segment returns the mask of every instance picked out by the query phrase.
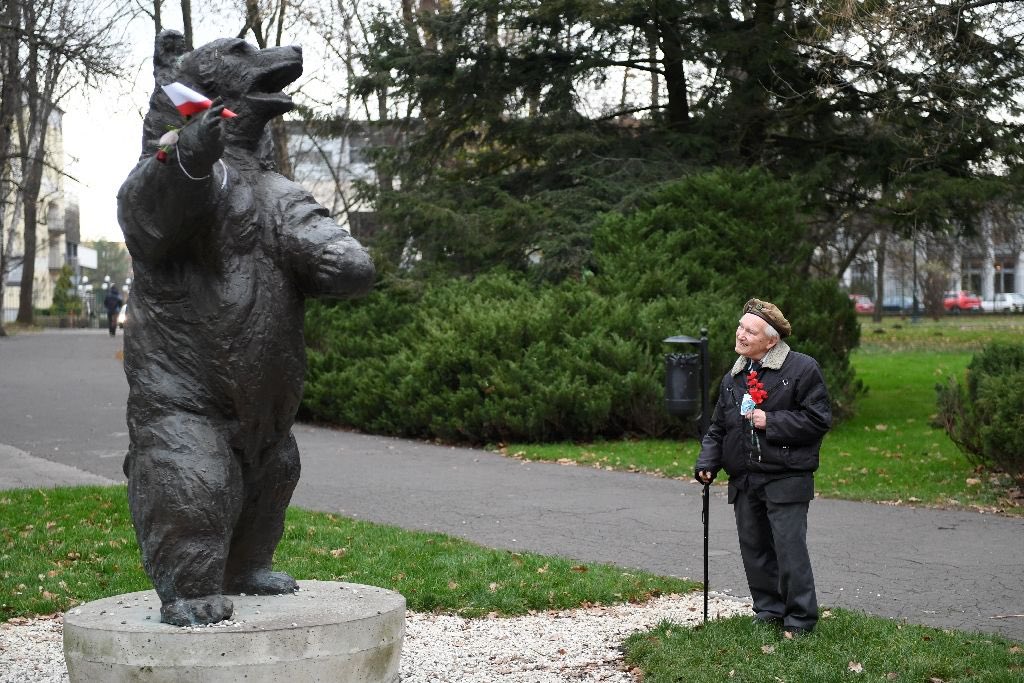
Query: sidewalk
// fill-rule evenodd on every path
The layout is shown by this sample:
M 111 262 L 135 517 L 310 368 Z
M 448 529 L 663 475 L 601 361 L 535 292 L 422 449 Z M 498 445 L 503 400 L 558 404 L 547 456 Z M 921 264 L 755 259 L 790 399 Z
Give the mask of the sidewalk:
M 669 575 L 702 579 L 701 487 L 693 483 L 597 469 L 516 461 L 488 452 L 298 425 L 294 431 L 302 454 L 303 471 L 293 504 L 406 528 L 445 532 L 492 547 L 533 551 L 638 568 Z M 821 605 L 848 608 L 925 625 L 997 633 L 1024 642 L 1024 617 L 1024 576 L 1024 519 L 965 512 L 909 508 L 820 499 L 811 503 L 809 541 Z M 127 444 L 123 411 L 127 387 L 115 356 L 121 342 L 100 334 L 63 337 L 58 332 L 0 340 L 0 440 L 14 447 L 0 448 L 0 487 L 64 485 L 95 482 L 95 477 L 121 482 L 120 466 Z M 747 595 L 731 513 L 722 487 L 713 487 L 711 511 L 711 589 L 740 597 Z M 88 387 L 92 400 L 61 403 L 62 397 L 80 395 L 76 388 Z

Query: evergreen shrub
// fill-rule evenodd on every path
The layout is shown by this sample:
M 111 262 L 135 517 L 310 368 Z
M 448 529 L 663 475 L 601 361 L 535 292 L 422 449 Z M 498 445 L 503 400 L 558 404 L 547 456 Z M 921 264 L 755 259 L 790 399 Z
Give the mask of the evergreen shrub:
M 838 413 L 846 412 L 860 389 L 847 357 L 860 338 L 853 307 L 834 281 L 810 281 L 803 270 L 807 250 L 794 192 L 762 172 L 717 171 L 680 180 L 654 192 L 632 215 L 609 214 L 594 234 L 594 271 L 559 283 L 535 284 L 527 275 L 497 269 L 473 279 L 417 280 L 386 277 L 372 295 L 360 301 L 331 304 L 311 303 L 305 316 L 309 366 L 303 408 L 305 417 L 378 433 L 473 443 L 516 441 L 592 440 L 603 436 L 682 434 L 695 425 L 668 416 L 663 407 L 665 337 L 681 334 L 697 337 L 702 326 L 709 329 L 713 386 L 734 360 L 734 334 L 743 303 L 753 295 L 776 302 L 793 323 L 792 347 L 815 356 L 822 365 Z
M 54 285 L 53 302 L 51 310 L 54 315 L 61 317 L 69 315 L 78 315 L 81 311 L 81 302 L 75 294 L 71 279 L 72 271 L 68 264 L 64 264 Z
M 964 385 L 952 377 L 947 384 L 937 385 L 939 417 L 951 439 L 969 460 L 984 467 L 1006 472 L 1020 480 L 1024 480 L 1024 413 L 1021 409 L 1024 404 L 1024 344 L 997 342 L 987 346 L 974 356 L 968 366 Z

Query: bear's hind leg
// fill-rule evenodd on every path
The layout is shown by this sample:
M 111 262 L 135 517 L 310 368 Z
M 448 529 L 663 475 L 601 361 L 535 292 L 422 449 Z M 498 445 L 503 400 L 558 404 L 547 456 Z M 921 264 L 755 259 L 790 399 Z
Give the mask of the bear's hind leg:
M 149 423 L 134 441 L 127 462 L 129 504 L 144 565 L 162 602 L 161 618 L 166 624 L 183 625 L 215 623 L 231 617 L 233 609 L 231 601 L 223 595 L 224 570 L 227 559 L 231 531 L 238 516 L 242 498 L 242 473 L 236 458 L 220 434 L 205 418 L 189 415 L 172 415 Z
M 233 533 L 225 575 L 226 592 L 230 594 L 279 594 L 296 591 L 298 587 L 294 579 L 284 572 L 276 572 L 271 569 L 274 552 L 283 534 L 285 515 L 300 473 L 298 449 L 293 436 L 289 434 L 282 442 L 262 453 L 260 464 L 245 472 L 245 489 L 243 506 Z

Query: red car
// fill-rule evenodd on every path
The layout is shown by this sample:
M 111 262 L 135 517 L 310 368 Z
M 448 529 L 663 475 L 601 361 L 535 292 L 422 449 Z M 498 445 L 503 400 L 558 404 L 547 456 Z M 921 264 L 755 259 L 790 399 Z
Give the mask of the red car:
M 869 296 L 862 294 L 849 294 L 849 298 L 853 301 L 856 313 L 873 313 L 875 309 L 874 303 Z
M 979 296 L 972 292 L 964 290 L 959 291 L 949 292 L 945 294 L 943 304 L 946 311 L 956 313 L 962 311 L 982 311 L 982 302 Z

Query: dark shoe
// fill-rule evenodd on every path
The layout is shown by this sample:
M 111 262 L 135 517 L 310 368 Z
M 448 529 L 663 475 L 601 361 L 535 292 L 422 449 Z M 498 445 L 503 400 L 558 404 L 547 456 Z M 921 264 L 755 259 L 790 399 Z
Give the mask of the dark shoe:
M 812 629 L 793 626 L 784 627 L 783 636 L 788 639 L 797 639 L 809 635 L 812 631 Z
M 768 615 L 757 615 L 752 618 L 753 624 L 769 626 L 775 628 L 782 628 L 783 624 L 783 619 L 780 617 Z

